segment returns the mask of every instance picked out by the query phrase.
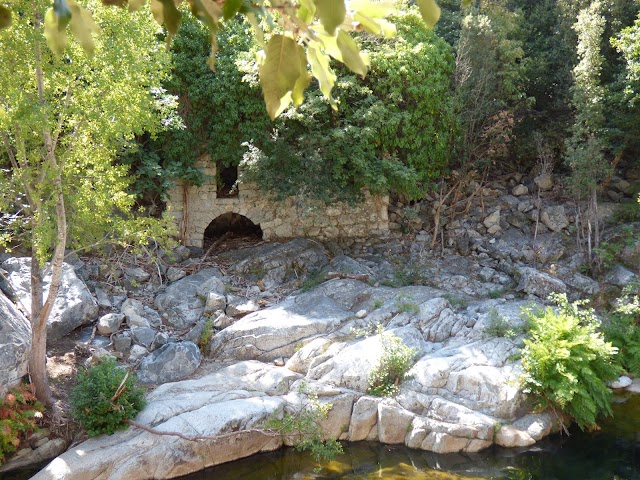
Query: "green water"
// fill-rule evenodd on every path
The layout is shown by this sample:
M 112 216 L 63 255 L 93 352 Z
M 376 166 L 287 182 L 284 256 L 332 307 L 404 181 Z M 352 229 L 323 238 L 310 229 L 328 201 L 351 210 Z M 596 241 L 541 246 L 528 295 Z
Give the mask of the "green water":
M 332 462 L 316 463 L 306 453 L 288 449 L 258 455 L 215 467 L 183 478 L 182 480 L 291 480 L 314 479 L 405 479 L 454 480 L 467 479 L 546 480 L 640 480 L 640 395 L 625 398 L 619 397 L 614 407 L 615 417 L 601 421 L 602 430 L 595 432 L 571 431 L 571 436 L 553 436 L 527 449 L 491 448 L 475 454 L 450 454 L 444 455 L 369 442 L 344 443 L 345 453 Z

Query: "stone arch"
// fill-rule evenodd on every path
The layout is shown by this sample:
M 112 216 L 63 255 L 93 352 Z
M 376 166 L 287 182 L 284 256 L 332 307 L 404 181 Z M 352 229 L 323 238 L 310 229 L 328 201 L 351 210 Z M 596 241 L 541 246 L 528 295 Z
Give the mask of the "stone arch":
M 256 223 L 246 216 L 230 210 L 215 217 L 204 229 L 204 244 L 214 241 L 221 236 L 229 232 L 242 235 L 253 236 L 263 239 L 263 232 L 260 223 Z

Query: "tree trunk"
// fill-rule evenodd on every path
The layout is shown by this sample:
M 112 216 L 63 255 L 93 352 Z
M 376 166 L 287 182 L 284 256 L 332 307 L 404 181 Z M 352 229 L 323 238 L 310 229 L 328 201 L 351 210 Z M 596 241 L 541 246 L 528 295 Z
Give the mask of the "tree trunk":
M 67 237 L 66 232 L 67 228 L 61 169 L 58 164 L 55 154 L 55 144 L 47 123 L 46 104 L 44 85 L 44 77 L 41 63 L 40 46 L 36 45 L 35 51 L 36 67 L 36 78 L 40 105 L 43 110 L 43 141 L 45 148 L 45 157 L 44 162 L 51 173 L 56 200 L 55 212 L 56 216 L 56 239 L 53 256 L 51 263 L 51 277 L 47 297 L 43 304 L 43 287 L 42 272 L 36 250 L 32 249 L 31 279 L 32 303 L 31 319 L 32 329 L 32 347 L 29 362 L 32 379 L 38 400 L 48 406 L 52 405 L 53 401 L 46 371 L 46 356 L 47 322 L 58 294 L 62 277 L 64 255 Z
M 37 399 L 45 405 L 49 406 L 52 402 L 52 397 L 46 370 L 46 322 L 42 323 L 39 320 L 42 310 L 43 300 L 43 285 L 42 272 L 35 253 L 35 249 L 33 247 L 31 261 L 31 318 L 30 318 L 32 330 L 31 335 L 31 348 L 29 360 L 29 367 L 31 382 L 35 386 Z

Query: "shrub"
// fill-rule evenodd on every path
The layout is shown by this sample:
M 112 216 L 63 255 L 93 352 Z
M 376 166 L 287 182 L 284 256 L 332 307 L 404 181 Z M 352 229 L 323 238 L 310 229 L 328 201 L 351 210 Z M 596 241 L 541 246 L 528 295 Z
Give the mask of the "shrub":
M 552 295 L 551 299 L 557 303 L 558 308 L 535 309 L 527 308 L 523 312 L 530 328 L 529 338 L 524 340 L 525 347 L 522 352 L 522 364 L 524 369 L 523 384 L 524 390 L 534 396 L 537 408 L 541 410 L 548 408 L 566 413 L 576 422 L 581 429 L 597 427 L 596 421 L 599 414 L 612 415 L 610 403 L 612 394 L 606 383 L 619 375 L 620 369 L 613 359 L 617 349 L 604 339 L 603 334 L 597 331 L 599 323 L 592 310 L 579 308 L 584 302 L 569 303 L 564 295 Z
M 640 300 L 637 294 L 633 295 L 629 293 L 624 295 L 618 300 L 617 305 L 613 312 L 609 317 L 609 322 L 604 330 L 606 338 L 619 350 L 618 360 L 622 368 L 626 371 L 634 375 L 640 375 Z
M 306 384 L 302 383 L 298 389 L 298 393 L 307 397 L 307 401 L 296 411 L 285 413 L 282 418 L 272 417 L 265 422 L 264 428 L 274 431 L 284 436 L 294 436 L 294 446 L 298 451 L 308 450 L 314 457 L 316 461 L 325 460 L 332 460 L 338 454 L 342 453 L 342 446 L 336 439 L 323 440 L 323 431 L 319 422 L 327 418 L 328 413 L 332 407 L 332 403 L 320 403 L 316 394 L 309 391 Z
M 377 364 L 370 372 L 368 378 L 370 386 L 366 393 L 376 396 L 389 397 L 395 396 L 398 392 L 399 388 L 399 383 L 403 380 L 413 361 L 416 353 L 415 349 L 407 346 L 403 343 L 401 338 L 391 333 L 385 332 L 379 332 L 382 345 L 382 355 Z
M 0 399 L 0 466 L 5 460 L 7 455 L 17 450 L 20 444 L 24 434 L 38 429 L 35 421 L 42 416 L 41 413 L 45 408 L 38 402 L 30 385 L 23 384 L 11 390 L 4 398 Z
M 489 321 L 484 331 L 489 337 L 512 338 L 523 332 L 524 329 L 518 326 L 512 325 L 510 321 L 504 317 L 500 315 L 496 309 L 492 308 L 489 312 Z
M 126 429 L 128 425 L 124 422 L 136 416 L 145 406 L 144 389 L 135 386 L 135 377 L 130 377 L 128 372 L 118 366 L 115 359 L 106 359 L 99 364 L 83 372 L 78 372 L 78 383 L 71 393 L 72 413 L 91 437 L 104 433 L 111 434 L 118 430 Z

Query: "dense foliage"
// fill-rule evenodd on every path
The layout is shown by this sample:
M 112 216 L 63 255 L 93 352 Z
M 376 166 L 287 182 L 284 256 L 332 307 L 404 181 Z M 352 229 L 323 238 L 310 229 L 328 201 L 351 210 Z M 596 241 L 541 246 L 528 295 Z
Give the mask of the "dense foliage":
M 107 359 L 85 371 L 79 372 L 77 377 L 78 383 L 71 393 L 72 412 L 74 417 L 82 426 L 90 436 L 94 436 L 105 433 L 110 434 L 128 427 L 124 420 L 133 418 L 145 407 L 144 389 L 136 386 L 136 376 L 130 376 L 125 369 L 118 367 L 116 359 Z
M 24 438 L 25 434 L 32 432 L 38 429 L 36 422 L 41 413 L 44 409 L 43 405 L 36 401 L 32 386 L 24 384 L 22 384 L 8 392 L 4 398 L 0 398 L 0 466 L 6 459 L 7 455 L 17 450 Z
M 146 242 L 150 228 L 159 227 L 143 219 L 128 216 L 135 198 L 128 193 L 130 180 L 126 166 L 113 164 L 114 156 L 138 134 L 156 135 L 165 113 L 159 97 L 151 95 L 150 86 L 159 86 L 168 71 L 169 57 L 162 44 L 155 40 L 153 24 L 143 11 L 135 15 L 93 4 L 95 19 L 104 29 L 91 58 L 87 57 L 78 45 L 71 45 L 62 58 L 57 58 L 45 47 L 41 32 L 30 20 L 42 3 L 24 2 L 24 16 L 16 20 L 9 29 L 0 31 L 0 92 L 0 165 L 0 187 L 3 193 L 0 204 L 3 215 L 1 227 L 7 241 L 37 249 L 39 257 L 47 260 L 57 239 L 54 178 L 59 172 L 68 222 L 68 246 L 77 248 L 98 242 L 106 236 Z M 45 166 L 43 126 L 49 131 L 57 164 Z M 41 66 L 44 86 L 42 96 L 37 92 L 34 66 Z M 162 228 L 154 228 L 153 235 L 162 238 Z
M 164 176 L 184 177 L 184 167 L 191 167 L 199 155 L 206 153 L 220 166 L 238 165 L 244 156 L 243 168 L 246 179 L 256 181 L 263 189 L 280 197 L 296 195 L 326 200 L 358 198 L 363 187 L 375 192 L 386 192 L 392 189 L 410 198 L 419 198 L 444 171 L 454 142 L 455 123 L 450 92 L 450 76 L 453 70 L 453 58 L 447 45 L 424 26 L 415 11 L 396 18 L 399 34 L 397 38 L 384 40 L 368 35 L 360 35 L 361 46 L 369 55 L 372 71 L 364 81 L 345 69 L 337 68 L 337 79 L 333 94 L 340 107 L 335 111 L 317 83 L 313 85 L 304 104 L 297 109 L 288 109 L 273 125 L 267 115 L 252 64 L 257 45 L 249 33 L 250 25 L 233 21 L 219 35 L 221 50 L 227 53 L 218 57 L 215 75 L 208 70 L 202 60 L 208 53 L 207 32 L 196 22 L 185 22 L 173 44 L 174 74 L 165 84 L 168 91 L 178 96 L 186 130 L 171 130 L 167 136 L 147 149 L 145 162 L 137 160 L 139 166 L 150 163 L 149 157 L 155 155 L 152 165 L 161 163 L 164 168 L 163 177 L 157 177 L 156 190 L 164 189 Z
M 620 298 L 617 300 L 615 308 L 608 318 L 608 322 L 604 330 L 607 339 L 619 350 L 618 361 L 625 371 L 636 376 L 640 374 L 640 330 L 639 326 L 640 318 L 640 299 L 639 299 L 636 285 L 636 290 L 634 293 L 631 288 Z
M 564 295 L 556 295 L 552 297 L 558 305 L 556 309 L 549 307 L 543 310 L 526 309 L 523 313 L 529 325 L 529 337 L 524 340 L 525 346 L 522 352 L 522 364 L 524 369 L 523 388 L 533 396 L 538 409 L 555 409 L 565 413 L 582 429 L 596 427 L 598 415 L 612 415 L 611 405 L 612 393 L 606 383 L 618 377 L 620 369 L 614 358 L 618 350 L 604 339 L 603 334 L 598 331 L 600 324 L 591 310 L 581 308 L 581 302 L 569 303 Z

